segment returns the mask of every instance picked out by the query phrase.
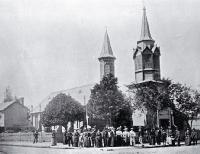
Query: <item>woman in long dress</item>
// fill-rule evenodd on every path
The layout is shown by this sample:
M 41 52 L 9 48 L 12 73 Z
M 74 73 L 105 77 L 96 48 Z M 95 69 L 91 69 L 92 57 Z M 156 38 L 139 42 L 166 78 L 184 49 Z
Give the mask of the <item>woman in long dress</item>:
M 189 146 L 191 141 L 190 135 L 190 131 L 188 127 L 185 133 L 185 145 Z
M 96 134 L 96 147 L 99 147 L 97 148 L 102 147 L 102 135 L 100 131 L 98 130 Z

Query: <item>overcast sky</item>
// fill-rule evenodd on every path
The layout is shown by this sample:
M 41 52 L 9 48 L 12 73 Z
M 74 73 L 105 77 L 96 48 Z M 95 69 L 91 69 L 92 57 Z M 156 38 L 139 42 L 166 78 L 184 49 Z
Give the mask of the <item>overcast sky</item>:
M 9 85 L 16 96 L 25 96 L 25 105 L 37 104 L 51 92 L 55 91 L 79 86 L 100 81 L 100 77 L 98 57 L 101 51 L 105 30 L 107 26 L 113 52 L 117 59 L 115 64 L 116 74 L 120 83 L 124 84 L 128 84 L 134 81 L 134 65 L 132 57 L 133 54 L 132 49 L 136 47 L 136 42 L 139 38 L 141 29 L 142 12 L 143 4 L 142 0 L 16 0 L 0 0 L 0 98 L 3 99 L 3 95 L 5 88 Z M 200 57 L 200 1 L 196 0 L 144 0 L 147 11 L 147 15 L 152 36 L 161 49 L 161 76 L 170 78 L 176 81 L 190 85 L 196 89 L 200 84 L 200 65 L 199 61 Z

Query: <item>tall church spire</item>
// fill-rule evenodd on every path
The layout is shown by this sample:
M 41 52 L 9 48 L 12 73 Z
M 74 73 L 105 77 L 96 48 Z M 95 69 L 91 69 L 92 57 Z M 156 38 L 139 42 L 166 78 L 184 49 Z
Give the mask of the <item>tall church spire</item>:
M 140 41 L 145 40 L 153 40 L 151 36 L 151 35 L 148 22 L 146 14 L 146 9 L 144 6 L 143 10 L 142 25 L 141 32 Z
M 108 37 L 107 29 L 104 36 L 103 48 L 102 46 L 102 48 L 100 56 L 98 59 L 100 63 L 100 79 L 101 79 L 105 76 L 111 73 L 111 74 L 115 75 L 115 71 L 114 62 L 116 58 L 114 57 L 110 42 L 109 35 Z
M 151 80 L 160 80 L 160 47 L 157 46 L 151 36 L 151 34 L 149 28 L 148 22 L 146 14 L 146 10 L 144 7 L 143 12 L 142 23 L 141 36 L 139 41 L 137 41 L 137 46 L 134 52 L 133 58 L 135 62 L 135 77 L 136 83 L 138 83 Z
M 100 56 L 99 58 L 106 57 L 110 57 L 115 58 L 113 54 L 113 52 L 111 46 L 109 37 L 107 31 L 107 30 L 106 28 L 106 32 L 105 32 L 103 45 Z

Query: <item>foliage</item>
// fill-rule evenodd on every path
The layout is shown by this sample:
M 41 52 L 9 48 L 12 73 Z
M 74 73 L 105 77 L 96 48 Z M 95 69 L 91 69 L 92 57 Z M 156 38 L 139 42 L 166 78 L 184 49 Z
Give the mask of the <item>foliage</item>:
M 174 103 L 176 110 L 180 111 L 180 112 L 184 113 L 185 117 L 187 120 L 190 119 L 192 125 L 192 120 L 196 118 L 198 113 L 200 112 L 200 93 L 196 90 L 191 89 L 191 88 L 186 86 L 179 83 L 175 83 L 177 84 L 173 84 L 169 87 L 170 91 L 170 94 L 169 94 Z
M 157 109 L 161 110 L 167 107 L 170 107 L 174 112 L 175 119 L 179 119 L 180 120 L 174 122 L 180 126 L 181 126 L 184 120 L 189 120 L 189 116 L 192 120 L 197 114 L 199 112 L 200 96 L 199 92 L 193 90 L 189 87 L 185 85 L 179 84 L 181 83 L 172 83 L 172 81 L 168 79 L 163 79 L 163 80 L 156 82 L 151 81 L 140 84 L 134 84 L 127 86 L 129 87 L 129 91 L 133 94 L 132 100 L 133 110 L 138 109 L 143 110 L 144 106 L 150 112 L 147 120 L 150 124 L 151 122 L 150 127 L 156 123 L 156 113 Z
M 62 94 L 59 94 L 52 99 L 46 107 L 43 113 L 42 114 L 41 121 L 44 126 L 47 127 L 58 125 L 61 125 L 66 128 L 69 121 L 73 122 L 76 120 L 83 120 L 84 114 L 84 107 L 78 102 L 71 97 L 71 96 L 64 94 L 60 93 Z
M 91 94 L 89 102 L 87 106 L 88 107 L 88 111 L 89 117 L 91 117 L 94 119 L 98 119 L 105 120 L 107 124 L 114 126 L 117 126 L 121 124 L 128 125 L 130 125 L 129 124 L 131 120 L 131 111 L 130 104 L 129 102 L 118 88 L 117 83 L 117 78 L 116 78 L 111 74 L 109 74 L 103 78 L 100 82 L 100 84 L 96 84 L 92 90 L 91 89 Z
M 168 94 L 169 93 L 168 88 L 171 83 L 171 81 L 167 79 L 164 79 L 160 82 L 147 82 L 140 84 L 134 84 L 127 86 L 129 87 L 129 91 L 134 95 L 131 97 L 132 101 L 133 109 L 140 109 L 140 111 L 144 107 L 148 110 L 152 110 L 154 113 L 159 107 L 159 110 L 164 108 L 167 107 L 172 106 L 172 103 Z

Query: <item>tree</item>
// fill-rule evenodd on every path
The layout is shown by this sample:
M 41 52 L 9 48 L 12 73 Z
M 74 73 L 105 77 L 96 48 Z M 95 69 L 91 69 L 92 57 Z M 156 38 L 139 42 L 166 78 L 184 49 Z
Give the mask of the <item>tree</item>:
M 163 79 L 162 81 L 156 82 L 151 81 L 149 82 L 145 82 L 141 84 L 132 84 L 128 86 L 130 93 L 132 93 L 133 94 L 131 98 L 130 97 L 132 104 L 133 110 L 147 110 L 147 127 L 149 128 L 156 127 L 157 114 L 157 110 L 159 111 L 163 109 L 168 107 L 172 107 L 173 105 L 168 94 L 168 88 L 171 83 L 171 80 L 167 79 Z
M 176 84 L 173 84 L 169 87 L 170 91 L 170 96 L 174 103 L 176 109 L 183 113 L 184 113 L 185 117 L 187 120 L 191 120 L 191 127 L 192 125 L 193 119 L 195 119 L 200 110 L 199 106 L 200 102 L 200 93 L 196 90 L 194 90 L 189 87 L 185 85 L 183 85 L 179 83 L 174 83 Z
M 172 81 L 168 79 L 162 79 L 161 82 L 147 82 L 140 84 L 133 84 L 129 86 L 129 89 L 131 93 L 132 91 L 134 97 L 132 99 L 133 105 L 133 109 L 143 109 L 144 106 L 149 112 L 147 112 L 147 127 L 155 127 L 157 118 L 156 113 L 157 109 L 158 111 L 163 109 L 167 107 L 170 107 L 174 112 L 175 125 L 179 127 L 179 128 L 183 128 L 184 126 L 184 121 L 191 119 L 195 116 L 196 116 L 199 111 L 199 107 L 198 104 L 200 100 L 200 94 L 196 91 L 192 90 L 189 86 L 183 85 L 179 83 L 172 83 Z
M 123 124 L 124 125 L 130 125 L 131 119 L 131 113 L 132 115 L 130 104 L 129 102 L 118 88 L 117 83 L 117 78 L 115 78 L 112 74 L 108 74 L 108 75 L 103 77 L 103 78 L 100 82 L 100 84 L 96 84 L 92 90 L 91 89 L 91 94 L 89 102 L 87 106 L 88 107 L 88 111 L 89 117 L 92 117 L 93 119 L 106 121 L 106 124 L 111 126 L 111 125 L 115 127 Z
M 43 113 L 42 112 L 41 123 L 46 127 L 48 127 L 52 126 L 61 125 L 66 128 L 69 121 L 73 123 L 74 121 L 79 120 L 83 120 L 84 116 L 84 107 L 78 102 L 71 97 L 71 96 L 64 94 L 60 93 L 62 94 L 59 94 L 52 99 L 46 107 Z

